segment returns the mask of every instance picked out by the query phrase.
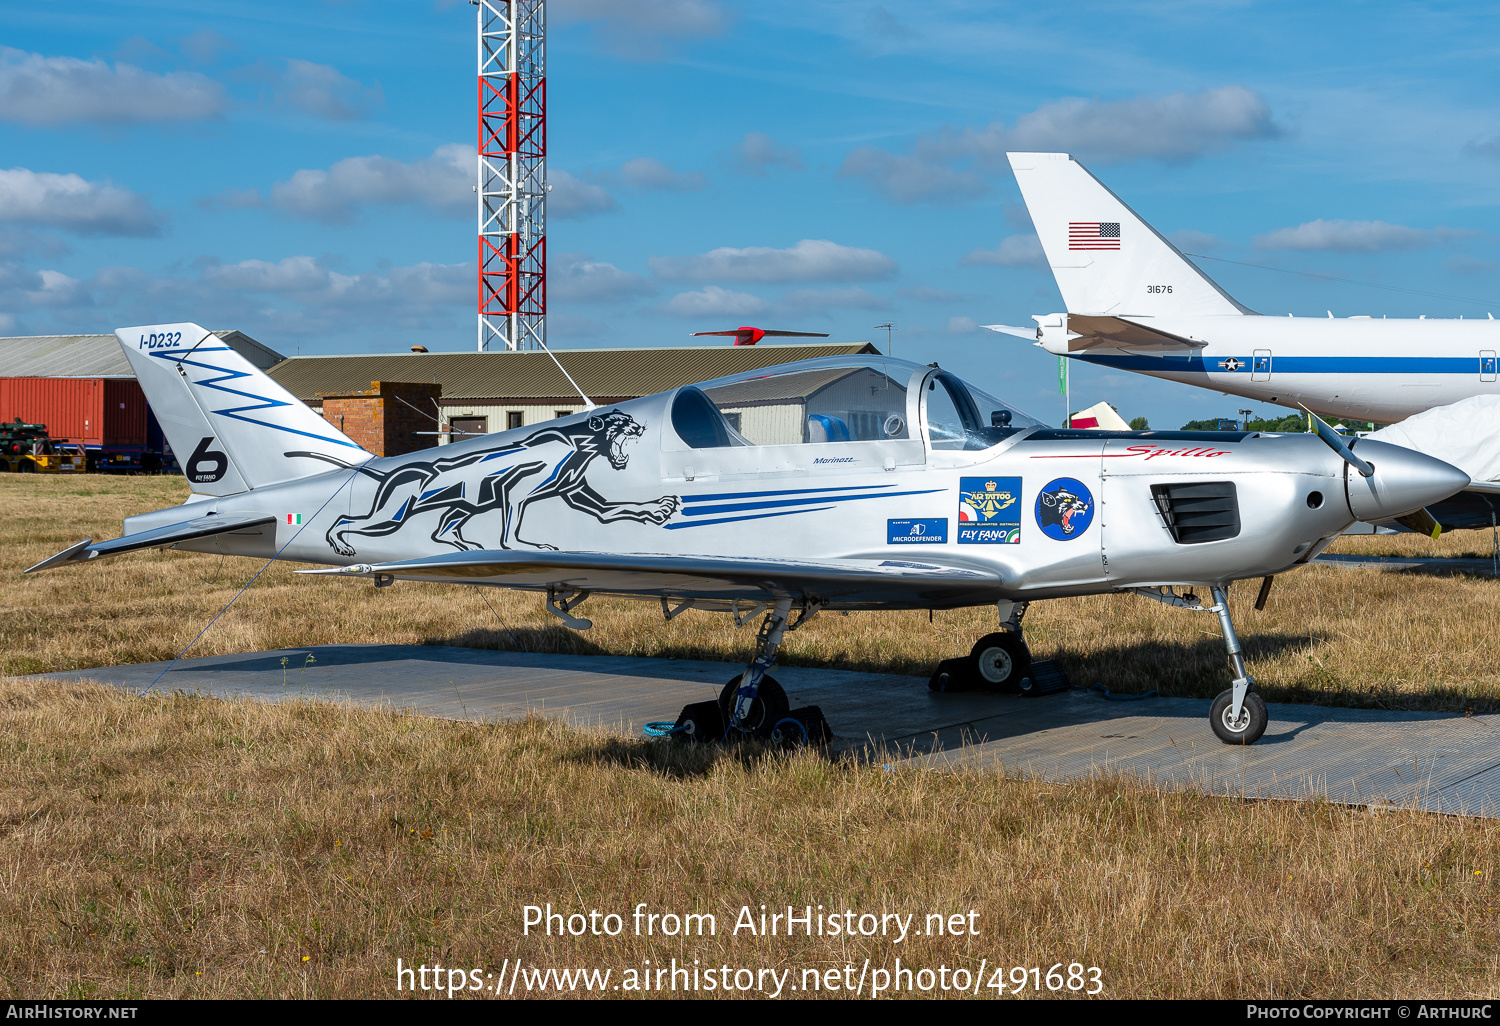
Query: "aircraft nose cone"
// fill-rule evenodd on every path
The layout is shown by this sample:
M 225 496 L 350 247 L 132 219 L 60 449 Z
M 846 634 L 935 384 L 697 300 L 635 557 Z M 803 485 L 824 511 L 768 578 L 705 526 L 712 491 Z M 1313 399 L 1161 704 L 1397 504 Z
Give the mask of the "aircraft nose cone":
M 1368 479 L 1351 467 L 1346 467 L 1347 498 L 1351 513 L 1362 521 L 1372 521 L 1402 516 L 1456 493 L 1471 483 L 1469 476 L 1461 470 L 1445 462 L 1407 448 L 1364 438 L 1351 448 L 1356 454 L 1374 466 L 1375 474 Z

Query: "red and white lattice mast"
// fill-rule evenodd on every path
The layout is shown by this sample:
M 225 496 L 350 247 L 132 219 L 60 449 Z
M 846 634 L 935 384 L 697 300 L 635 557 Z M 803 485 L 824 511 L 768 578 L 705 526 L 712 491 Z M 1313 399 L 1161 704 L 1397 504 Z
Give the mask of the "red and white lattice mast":
M 545 12 L 545 0 L 477 0 L 478 74 L 478 350 L 545 348 Z

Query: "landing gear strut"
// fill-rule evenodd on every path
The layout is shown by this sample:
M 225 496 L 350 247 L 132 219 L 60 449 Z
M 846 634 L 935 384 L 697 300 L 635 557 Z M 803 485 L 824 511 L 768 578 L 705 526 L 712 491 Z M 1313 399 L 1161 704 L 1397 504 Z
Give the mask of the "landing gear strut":
M 827 743 L 833 736 L 817 705 L 791 710 L 786 692 L 769 673 L 784 635 L 810 620 L 823 607 L 820 601 L 809 599 L 803 603 L 798 618 L 790 622 L 792 599 L 777 599 L 769 608 L 757 634 L 755 655 L 746 670 L 727 681 L 716 701 L 685 706 L 671 732 L 683 740 L 709 742 L 723 740 L 737 734 L 754 736 L 784 747 Z M 744 623 L 752 613 L 736 620 Z
M 1228 610 L 1227 595 L 1223 588 L 1215 586 L 1211 590 L 1215 605 L 1213 609 L 1218 615 L 1232 668 L 1235 675 L 1231 688 L 1217 696 L 1210 709 L 1210 723 L 1214 732 L 1223 743 L 1249 745 L 1259 740 L 1268 725 L 1268 714 L 1264 701 L 1250 690 L 1254 682 L 1247 672 L 1238 639 Z
M 1172 587 L 1132 589 L 1142 596 L 1192 611 L 1214 612 L 1218 616 L 1234 678 L 1231 687 L 1217 696 L 1210 707 L 1210 726 L 1216 736 L 1226 744 L 1249 745 L 1260 739 L 1268 725 L 1268 714 L 1264 701 L 1252 690 L 1254 681 L 1247 672 L 1240 644 L 1229 613 L 1226 590 L 1220 586 L 1211 586 L 1214 606 L 1206 607 L 1192 594 L 1177 595 Z
M 727 683 L 719 699 L 728 730 L 752 733 L 769 727 L 785 716 L 790 707 L 784 691 L 768 672 L 775 662 L 777 651 L 787 628 L 792 600 L 788 597 L 776 600 L 763 621 L 757 635 L 755 656 L 745 671 Z M 805 613 L 798 625 L 808 618 Z

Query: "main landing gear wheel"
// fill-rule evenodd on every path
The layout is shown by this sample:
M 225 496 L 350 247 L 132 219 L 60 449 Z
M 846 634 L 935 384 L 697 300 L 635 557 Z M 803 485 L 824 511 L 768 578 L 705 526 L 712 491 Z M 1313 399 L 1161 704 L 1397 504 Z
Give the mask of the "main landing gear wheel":
M 1013 631 L 1000 631 L 983 636 L 974 646 L 970 654 L 980 686 L 988 690 L 1015 692 L 1020 691 L 1020 681 L 1029 674 L 1032 661 L 1029 650 L 1021 634 Z
M 1216 736 L 1226 744 L 1244 745 L 1253 744 L 1261 738 L 1268 725 L 1268 713 L 1264 701 L 1253 691 L 1246 694 L 1237 720 L 1231 716 L 1233 693 L 1231 689 L 1223 692 L 1212 703 L 1210 714 L 1210 724 Z
M 760 734 L 766 732 L 786 716 L 790 709 L 788 697 L 777 681 L 769 675 L 764 675 L 761 680 L 757 693 L 751 704 L 749 714 L 742 718 L 737 726 L 740 731 L 750 734 Z M 735 693 L 741 684 L 741 675 L 736 675 L 724 686 L 719 697 L 719 703 L 723 716 L 723 722 L 727 725 L 732 722 Z

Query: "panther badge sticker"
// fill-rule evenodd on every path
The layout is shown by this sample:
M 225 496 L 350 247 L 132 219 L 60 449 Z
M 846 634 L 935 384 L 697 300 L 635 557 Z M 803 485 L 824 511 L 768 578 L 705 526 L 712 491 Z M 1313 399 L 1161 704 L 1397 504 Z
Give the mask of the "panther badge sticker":
M 1048 483 L 1037 496 L 1035 515 L 1038 526 L 1045 535 L 1056 540 L 1070 540 L 1085 533 L 1092 521 L 1094 504 L 1091 493 L 1082 482 L 1071 478 L 1060 478 Z
M 958 529 L 957 541 L 962 544 L 1017 544 L 1020 540 L 1021 514 L 1021 477 L 972 478 L 960 478 Z

